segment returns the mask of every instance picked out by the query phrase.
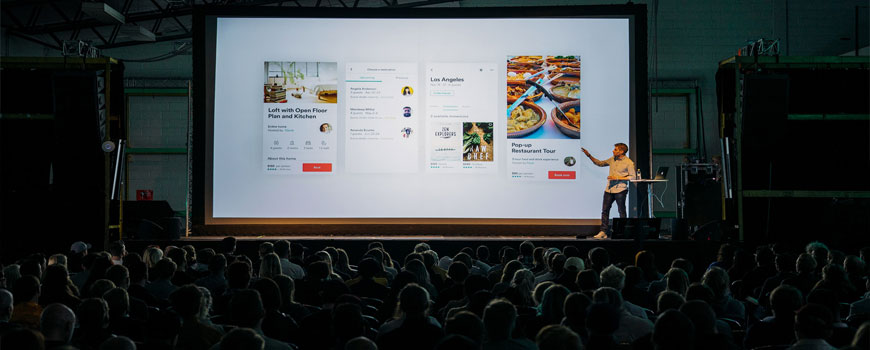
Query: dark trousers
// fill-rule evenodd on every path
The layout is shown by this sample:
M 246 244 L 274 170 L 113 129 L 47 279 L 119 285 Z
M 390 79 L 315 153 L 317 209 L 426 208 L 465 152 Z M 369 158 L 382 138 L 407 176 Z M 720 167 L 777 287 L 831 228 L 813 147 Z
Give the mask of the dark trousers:
M 606 233 L 608 230 L 609 217 L 613 202 L 616 202 L 620 218 L 626 218 L 626 209 L 625 204 L 627 196 L 628 190 L 617 193 L 613 193 L 605 192 L 603 198 L 601 222 L 600 230 Z

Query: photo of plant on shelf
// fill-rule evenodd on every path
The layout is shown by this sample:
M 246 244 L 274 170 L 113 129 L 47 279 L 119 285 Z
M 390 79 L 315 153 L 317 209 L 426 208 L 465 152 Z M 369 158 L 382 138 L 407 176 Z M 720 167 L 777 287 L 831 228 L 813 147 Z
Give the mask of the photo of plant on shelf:
M 264 95 L 263 103 L 286 103 L 294 101 L 312 103 L 337 103 L 338 98 L 337 87 L 337 62 L 298 62 L 280 61 L 276 62 L 266 61 L 264 65 L 265 78 L 263 91 Z

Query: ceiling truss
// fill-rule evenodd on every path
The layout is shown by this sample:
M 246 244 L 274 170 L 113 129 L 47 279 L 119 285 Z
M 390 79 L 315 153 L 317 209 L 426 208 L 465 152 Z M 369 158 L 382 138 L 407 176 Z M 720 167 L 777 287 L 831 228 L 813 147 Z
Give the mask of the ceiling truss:
M 0 23 L 7 34 L 53 49 L 61 50 L 65 41 L 86 41 L 96 48 L 104 49 L 158 42 L 184 40 L 192 37 L 192 18 L 193 8 L 201 6 L 218 7 L 228 9 L 237 8 L 270 6 L 281 7 L 338 7 L 342 8 L 383 7 L 420 7 L 453 3 L 458 4 L 458 0 L 403 1 L 393 0 L 114 0 L 104 0 L 105 3 L 124 15 L 125 23 L 105 23 L 89 16 L 82 10 L 82 1 L 58 0 L 13 0 L 0 2 Z M 148 30 L 155 35 L 154 41 L 139 41 L 125 35 L 124 26 L 133 27 L 139 26 Z

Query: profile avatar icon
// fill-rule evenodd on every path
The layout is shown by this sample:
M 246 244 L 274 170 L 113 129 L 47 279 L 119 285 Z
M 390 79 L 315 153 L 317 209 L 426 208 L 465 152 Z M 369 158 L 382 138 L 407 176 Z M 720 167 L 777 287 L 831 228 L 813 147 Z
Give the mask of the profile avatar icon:
M 403 109 L 403 116 L 407 118 L 410 117 L 411 117 L 411 108 L 409 106 L 405 106 Z
M 403 139 L 404 138 L 409 138 L 413 131 L 410 127 L 406 127 L 401 130 Z
M 575 165 L 576 164 L 576 160 L 573 156 L 569 156 L 564 158 L 564 163 L 565 165 L 570 167 Z
M 330 133 L 332 130 L 332 126 L 328 123 L 324 123 L 320 125 L 320 131 L 323 133 Z
M 409 96 L 413 95 L 413 88 L 412 88 L 409 86 L 404 86 L 401 91 L 403 96 Z

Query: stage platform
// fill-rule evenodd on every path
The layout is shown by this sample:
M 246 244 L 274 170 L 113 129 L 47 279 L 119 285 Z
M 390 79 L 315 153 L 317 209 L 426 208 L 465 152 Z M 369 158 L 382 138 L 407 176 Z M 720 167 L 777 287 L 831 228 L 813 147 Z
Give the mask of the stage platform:
M 561 250 L 566 246 L 575 245 L 584 257 L 589 250 L 598 247 L 602 247 L 608 250 L 615 260 L 633 263 L 635 254 L 640 250 L 649 250 L 655 254 L 661 272 L 667 271 L 670 261 L 676 258 L 684 258 L 694 262 L 698 266 L 705 266 L 715 258 L 720 243 L 710 241 L 674 240 L 647 240 L 619 239 L 597 240 L 589 238 L 578 239 L 572 236 L 559 235 L 515 236 L 454 236 L 432 235 L 392 236 L 361 235 L 351 236 L 319 236 L 315 235 L 273 236 L 262 235 L 260 236 L 237 236 L 237 252 L 256 258 L 259 244 L 263 242 L 272 242 L 282 239 L 303 245 L 308 253 L 313 253 L 329 246 L 345 249 L 353 263 L 357 262 L 365 252 L 369 243 L 375 241 L 380 241 L 388 252 L 402 256 L 392 255 L 394 260 L 402 261 L 403 255 L 411 252 L 417 243 L 425 242 L 441 256 L 455 254 L 464 247 L 475 248 L 480 245 L 487 245 L 493 258 L 502 246 L 507 246 L 517 249 L 521 241 L 530 240 L 535 246 L 555 247 Z M 142 252 L 147 246 L 154 245 L 162 247 L 169 245 L 180 246 L 190 244 L 197 249 L 210 248 L 218 250 L 221 240 L 226 236 L 192 236 L 173 240 L 125 240 L 128 252 Z

